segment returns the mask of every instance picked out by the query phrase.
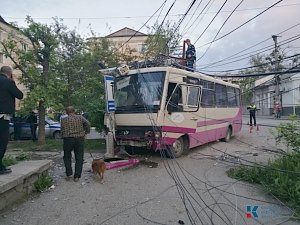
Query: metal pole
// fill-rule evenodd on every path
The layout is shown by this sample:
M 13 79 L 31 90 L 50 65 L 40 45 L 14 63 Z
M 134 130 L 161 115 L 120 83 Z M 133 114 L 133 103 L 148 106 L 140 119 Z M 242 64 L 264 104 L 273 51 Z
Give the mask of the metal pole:
M 278 72 L 279 70 L 279 54 L 278 50 L 277 39 L 279 36 L 275 35 L 272 35 L 273 40 L 275 44 L 274 54 L 276 62 L 275 65 L 275 72 Z M 280 105 L 282 105 L 280 101 L 280 78 L 278 73 L 276 76 L 275 74 L 275 84 L 276 82 L 275 91 L 275 102 L 279 102 Z
M 105 116 L 105 121 L 104 121 L 106 126 L 108 130 L 106 137 L 106 152 L 104 156 L 106 158 L 110 158 L 114 157 L 114 140 L 115 128 L 114 113 L 106 113 Z

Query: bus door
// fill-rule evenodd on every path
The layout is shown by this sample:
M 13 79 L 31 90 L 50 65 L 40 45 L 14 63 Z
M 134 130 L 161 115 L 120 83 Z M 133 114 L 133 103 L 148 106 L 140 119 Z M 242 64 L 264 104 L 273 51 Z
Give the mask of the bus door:
M 186 133 L 196 133 L 197 123 L 199 119 L 199 110 L 201 95 L 201 86 L 197 85 L 191 85 L 175 83 L 169 83 L 168 90 L 166 105 L 167 116 L 165 118 L 164 125 L 170 128 L 170 133 L 167 135 L 173 138 L 177 138 L 181 136 Z

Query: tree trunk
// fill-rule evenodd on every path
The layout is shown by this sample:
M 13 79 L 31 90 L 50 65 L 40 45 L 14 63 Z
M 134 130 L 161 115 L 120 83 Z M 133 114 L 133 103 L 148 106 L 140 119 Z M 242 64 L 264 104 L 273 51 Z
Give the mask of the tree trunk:
M 39 126 L 38 135 L 38 145 L 45 145 L 45 111 L 46 111 L 44 106 L 44 102 L 43 101 L 39 101 L 38 112 L 39 116 L 38 119 L 39 117 L 38 128 Z

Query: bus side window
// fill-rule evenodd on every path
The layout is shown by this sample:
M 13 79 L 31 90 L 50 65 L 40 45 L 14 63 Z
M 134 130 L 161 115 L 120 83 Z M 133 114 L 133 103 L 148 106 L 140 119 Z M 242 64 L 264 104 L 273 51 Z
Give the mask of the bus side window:
M 183 111 L 182 102 L 182 93 L 181 86 L 180 86 L 175 83 L 169 83 L 168 89 L 167 102 L 167 110 L 169 113 L 172 112 L 181 112 Z
M 215 107 L 215 91 L 211 89 L 203 88 L 202 90 L 201 105 L 202 107 L 207 108 L 211 108 Z
M 236 95 L 235 90 L 237 90 L 233 87 L 227 86 L 227 90 L 228 104 L 229 107 L 237 107 L 238 103 L 237 104 L 237 100 L 239 96 Z
M 215 86 L 216 98 L 216 106 L 218 107 L 222 107 L 224 108 L 228 106 L 227 93 L 227 89 L 225 85 L 220 84 L 216 84 Z
M 198 107 L 200 99 L 200 87 L 189 86 L 188 89 L 187 103 L 188 107 L 193 108 Z
M 240 106 L 240 100 L 241 98 L 240 93 L 240 89 L 236 88 L 235 88 L 235 94 L 237 97 L 237 106 Z

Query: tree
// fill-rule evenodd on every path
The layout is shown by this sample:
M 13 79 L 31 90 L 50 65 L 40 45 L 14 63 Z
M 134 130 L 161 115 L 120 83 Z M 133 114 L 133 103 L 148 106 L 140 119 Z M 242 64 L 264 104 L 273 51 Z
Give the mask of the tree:
M 103 116 L 105 108 L 105 95 L 104 80 L 99 71 L 99 62 L 105 62 L 106 66 L 113 67 L 117 65 L 119 55 L 117 54 L 117 50 L 111 47 L 110 43 L 105 39 L 98 40 L 93 38 L 88 39 L 88 41 L 83 40 L 79 35 L 74 32 L 66 32 L 61 35 L 61 44 L 59 58 L 59 62 L 56 66 L 57 76 L 60 77 L 60 81 L 65 87 L 60 94 L 63 98 L 61 102 L 63 106 L 73 105 L 79 111 L 87 112 L 89 117 L 88 118 L 92 125 L 96 127 L 100 131 L 103 127 Z M 56 110 L 61 110 L 64 108 L 59 108 Z
M 160 54 L 168 55 L 174 51 L 175 51 L 178 45 L 181 38 L 181 36 L 178 29 L 176 31 L 176 24 L 175 24 L 168 21 L 167 22 L 163 24 L 155 23 L 152 27 L 148 27 L 149 31 L 149 36 L 146 41 L 145 43 L 144 58 L 152 58 L 157 56 Z
M 31 18 L 27 16 L 26 21 L 29 27 L 25 28 L 16 28 L 16 30 L 28 38 L 31 44 L 31 47 L 27 49 L 22 49 L 14 39 L 9 39 L 2 43 L 4 50 L 4 54 L 12 60 L 17 68 L 22 72 L 22 78 L 21 82 L 28 86 L 29 92 L 24 102 L 24 108 L 30 110 L 37 107 L 38 109 L 39 125 L 38 144 L 45 144 L 45 118 L 46 108 L 53 98 L 55 98 L 57 91 L 60 87 L 60 84 L 54 75 L 56 74 L 52 72 L 52 65 L 56 62 L 57 58 L 56 49 L 59 45 L 58 35 L 62 27 L 57 23 L 50 25 L 41 24 L 36 22 Z M 19 34 L 13 33 L 10 35 L 17 35 Z
M 285 55 L 282 51 L 279 55 L 277 60 L 274 50 L 272 53 L 268 55 L 260 54 L 255 55 L 250 58 L 249 63 L 251 68 L 248 68 L 240 71 L 240 74 L 245 74 L 243 75 L 252 74 L 266 73 L 268 72 L 281 71 L 288 67 L 283 63 L 284 55 Z M 264 76 L 260 76 L 258 77 L 246 77 L 240 80 L 239 84 L 242 90 L 242 94 L 243 100 L 245 104 L 249 104 L 252 100 L 253 96 L 254 81 Z

